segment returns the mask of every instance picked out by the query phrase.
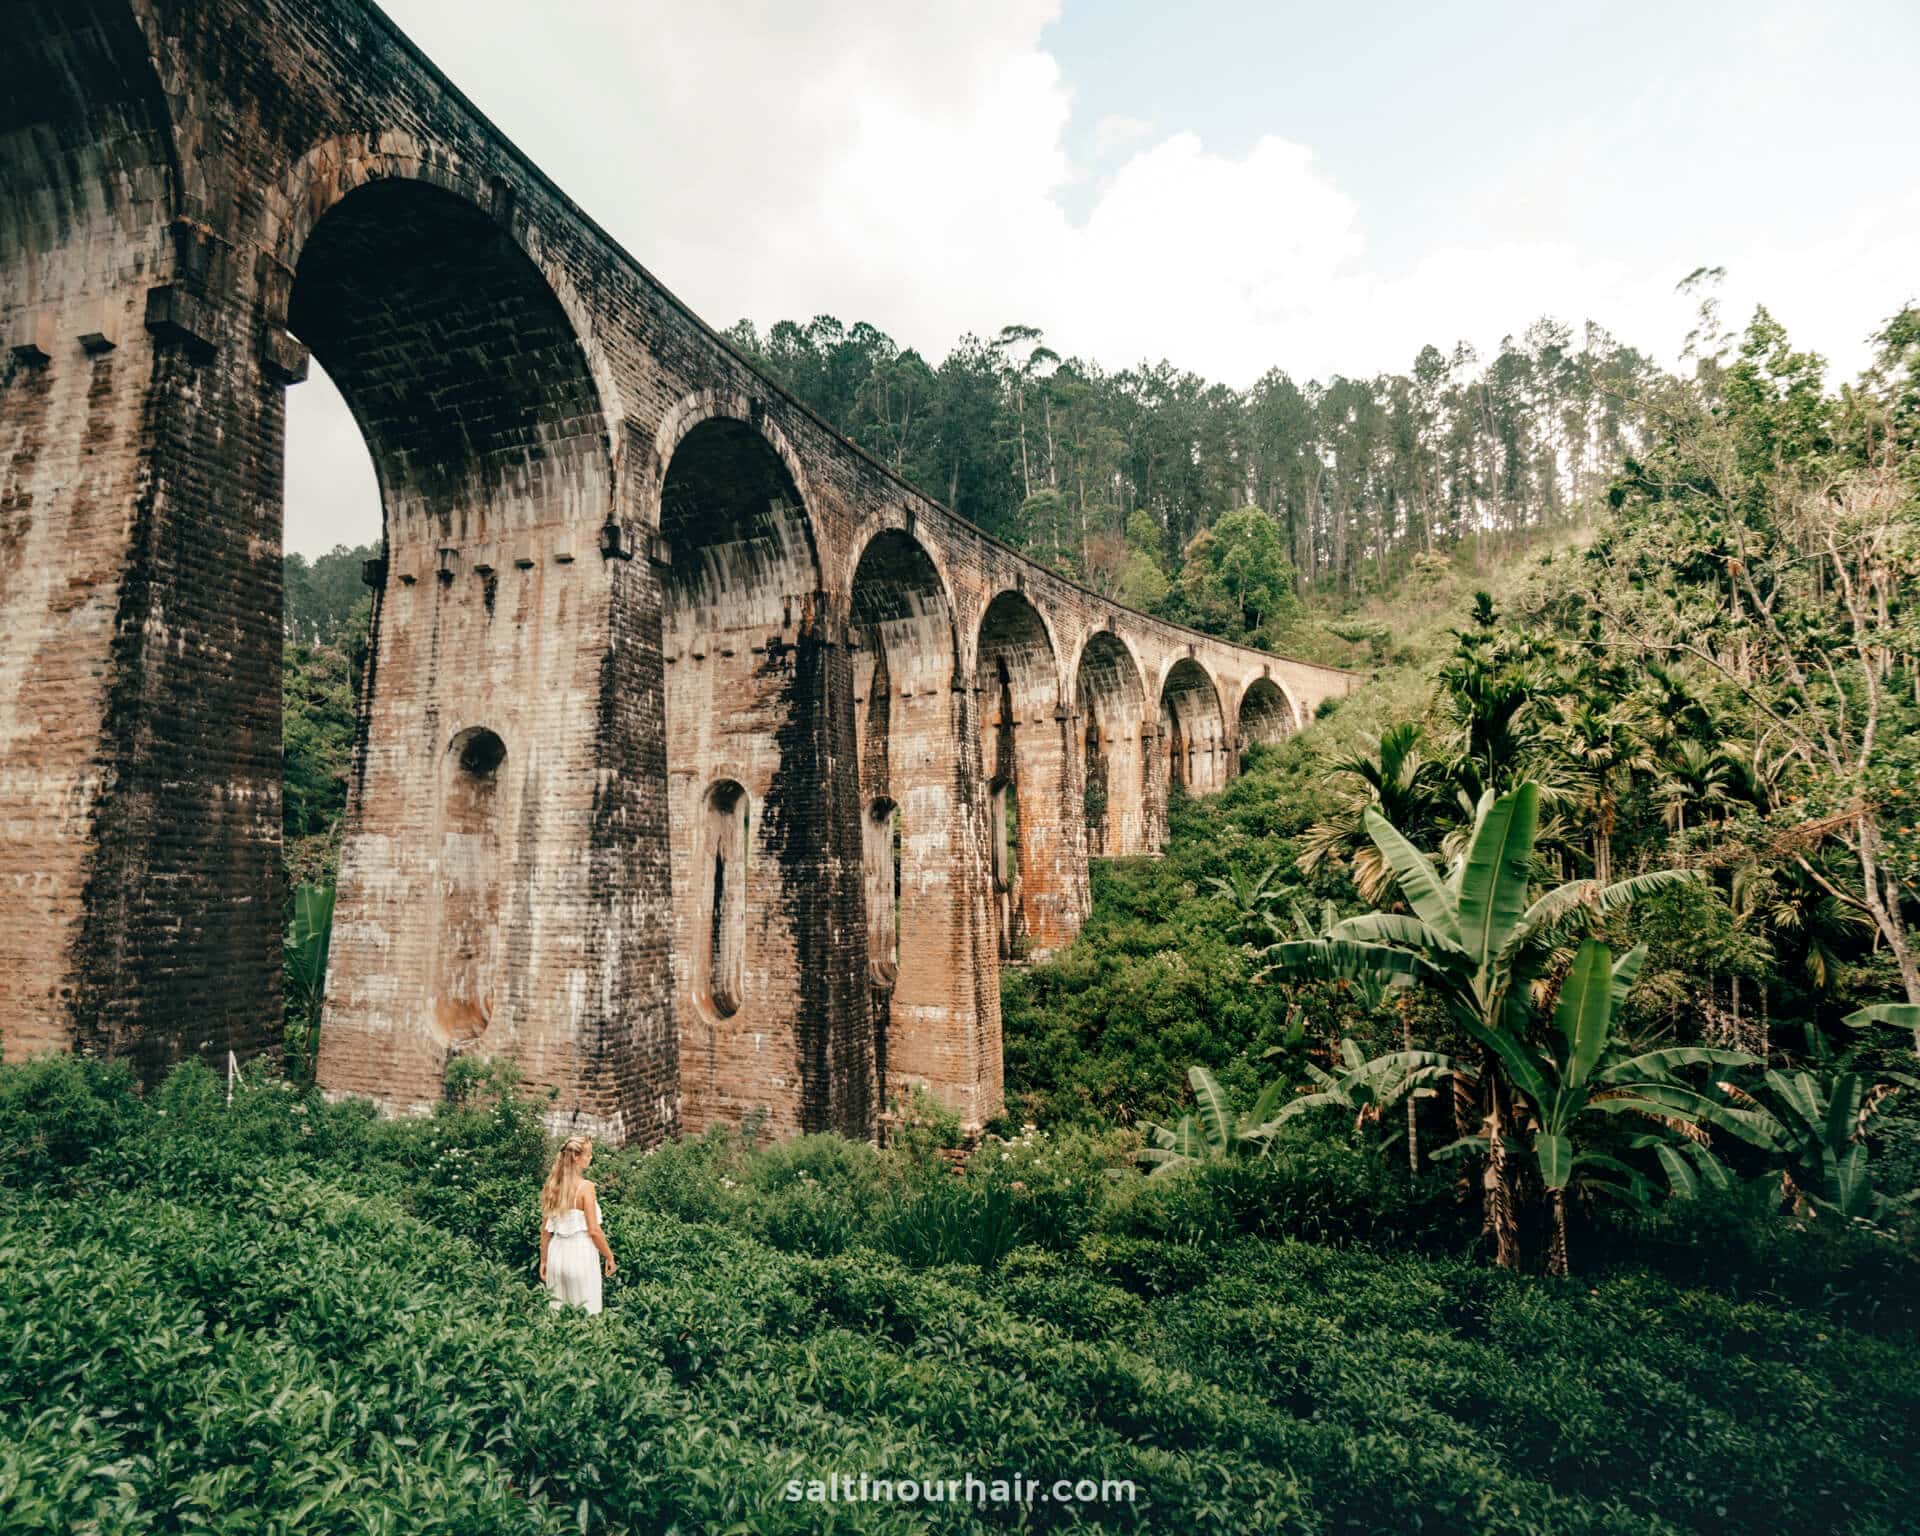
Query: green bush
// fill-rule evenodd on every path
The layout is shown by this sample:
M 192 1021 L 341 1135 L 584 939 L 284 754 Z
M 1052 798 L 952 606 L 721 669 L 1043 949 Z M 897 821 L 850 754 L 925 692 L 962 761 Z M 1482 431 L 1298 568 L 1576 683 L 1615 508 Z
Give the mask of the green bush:
M 56 1181 L 97 1153 L 107 1152 L 142 1122 L 131 1073 L 124 1065 L 79 1056 L 45 1056 L 0 1071 L 0 1183 L 25 1188 Z

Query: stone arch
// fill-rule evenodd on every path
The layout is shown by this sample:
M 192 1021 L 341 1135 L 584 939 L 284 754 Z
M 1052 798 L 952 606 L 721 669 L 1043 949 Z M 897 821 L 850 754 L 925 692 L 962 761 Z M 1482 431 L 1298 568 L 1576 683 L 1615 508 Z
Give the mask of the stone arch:
M 724 634 L 783 635 L 814 627 L 819 614 L 820 564 L 812 522 L 802 491 L 773 442 L 751 422 L 715 412 L 690 425 L 677 442 L 662 481 L 657 525 L 668 552 L 668 568 L 662 579 L 664 645 L 670 656 Z
M 757 401 L 736 392 L 713 388 L 695 391 L 679 400 L 662 420 L 654 435 L 654 477 L 662 485 L 684 440 L 708 424 L 719 420 L 752 429 L 782 466 L 796 503 L 811 508 L 815 501 L 803 462 L 779 426 L 771 420 Z M 653 524 L 657 529 L 663 506 L 655 506 Z
M 598 528 L 612 507 L 613 481 L 606 414 L 579 328 L 534 260 L 483 204 L 441 167 L 437 174 L 340 176 L 330 183 L 331 199 L 285 233 L 290 261 L 285 323 L 339 387 L 367 442 L 381 490 L 389 550 L 484 546 L 549 527 Z
M 656 524 L 664 555 L 661 590 L 669 828 L 672 856 L 684 1120 L 690 1130 L 764 1114 L 773 1133 L 834 1129 L 865 1136 L 873 1113 L 873 1050 L 864 911 L 862 799 L 857 781 L 836 766 L 856 762 L 853 670 L 847 651 L 825 632 L 820 553 L 798 466 L 767 422 L 730 396 L 693 396 L 664 426 Z M 731 1012 L 703 1006 L 699 982 L 713 911 L 700 841 L 708 789 L 722 763 L 755 808 L 745 835 L 745 933 L 740 996 Z
M 1287 691 L 1269 675 L 1251 681 L 1243 693 L 1239 705 L 1237 723 L 1236 759 L 1248 746 L 1277 744 L 1293 734 L 1299 727 L 1299 714 Z
M 1228 776 L 1228 742 L 1219 689 L 1208 670 L 1193 657 L 1181 657 L 1167 668 L 1160 695 L 1160 724 L 1166 756 L 1168 789 L 1176 786 L 1190 795 L 1211 793 L 1224 786 Z
M 582 352 L 606 423 L 624 419 L 626 403 L 617 377 L 596 342 L 592 306 L 578 293 L 565 266 L 547 258 L 540 225 L 519 210 L 509 181 L 470 165 L 446 146 L 424 143 L 405 131 L 385 130 L 374 133 L 333 136 L 315 143 L 291 165 L 279 183 L 279 197 L 266 201 L 260 212 L 259 239 L 269 259 L 263 298 L 269 324 L 286 324 L 291 285 L 309 238 L 336 207 L 361 189 L 381 183 L 414 184 L 437 189 L 479 213 L 525 257 L 568 320 Z
M 145 36 L 132 8 L 117 0 L 21 0 L 8 15 L 11 86 L 0 103 L 0 294 L 0 308 L 52 297 L 19 262 L 28 255 L 43 256 L 89 232 L 89 216 L 128 229 L 159 230 L 181 205 L 181 178 L 171 113 Z
M 1081 774 L 1089 855 L 1103 857 L 1143 851 L 1141 734 L 1146 712 L 1145 682 L 1135 656 L 1125 642 L 1110 629 L 1092 633 L 1083 644 L 1075 672 L 1075 708 L 1081 739 Z
M 976 688 L 983 696 L 983 732 L 999 701 L 988 696 L 1004 693 L 1018 713 L 1030 719 L 1052 714 L 1059 704 L 1058 648 L 1051 628 L 1037 606 L 1023 592 L 1009 587 L 998 592 L 983 611 L 973 649 Z
M 1077 930 L 1087 907 L 1084 816 L 1070 741 L 1071 718 L 1060 699 L 1058 654 L 1050 624 L 1023 592 L 1009 588 L 998 593 L 983 611 L 974 646 L 974 685 L 987 798 L 988 865 L 994 876 L 999 952 L 1004 960 L 1043 955 L 1067 942 Z
M 958 663 L 958 633 L 949 586 L 928 548 L 905 530 L 891 528 L 879 530 L 861 547 L 846 599 L 851 643 L 863 659 L 856 668 L 857 679 L 875 667 L 884 667 L 895 689 L 915 694 L 949 689 Z
M 411 1029 L 427 1054 L 482 1042 L 540 1070 L 523 1048 L 552 1010 L 585 1032 L 594 1008 L 570 986 L 567 955 L 538 945 L 530 892 L 539 891 L 549 913 L 592 905 L 572 829 L 581 813 L 569 796 L 581 741 L 592 741 L 601 667 L 580 649 L 531 643 L 605 580 L 598 558 L 582 563 L 614 502 L 609 427 L 582 334 L 543 271 L 488 202 L 443 162 L 360 153 L 335 162 L 322 150 L 291 173 L 304 190 L 275 236 L 286 265 L 268 278 L 266 349 L 271 356 L 277 318 L 328 372 L 361 428 L 381 492 L 386 554 L 375 580 L 374 646 L 362 708 L 364 750 L 352 781 L 337 900 L 342 923 L 332 958 L 341 977 L 370 979 L 329 994 L 320 1075 L 332 1087 L 389 1091 L 379 1064 L 400 1052 Z M 463 833 L 429 756 L 413 749 L 448 719 L 482 720 L 516 751 L 491 777 L 485 833 Z M 443 803 L 447 820 L 436 846 L 416 849 L 394 829 L 421 824 Z M 463 898 L 463 869 L 483 858 L 504 895 Z M 488 991 L 457 981 L 455 962 L 486 978 Z M 381 976 L 420 977 L 407 986 L 375 985 Z M 485 947 L 474 936 L 481 920 L 492 928 Z

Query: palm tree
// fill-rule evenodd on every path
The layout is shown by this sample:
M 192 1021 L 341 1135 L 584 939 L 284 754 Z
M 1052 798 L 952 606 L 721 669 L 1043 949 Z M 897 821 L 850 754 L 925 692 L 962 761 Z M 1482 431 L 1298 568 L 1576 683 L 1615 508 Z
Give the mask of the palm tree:
M 1149 1124 L 1146 1128 L 1150 1143 L 1139 1152 L 1140 1160 L 1151 1165 L 1150 1176 L 1201 1163 L 1216 1163 L 1257 1156 L 1266 1150 L 1267 1139 L 1259 1131 L 1278 1107 L 1287 1088 L 1286 1079 L 1277 1079 L 1262 1092 L 1249 1114 L 1241 1115 L 1228 1094 L 1205 1066 L 1193 1065 L 1187 1070 L 1198 1108 L 1171 1127 Z
M 1371 974 L 1423 985 L 1441 1001 L 1453 1023 L 1482 1049 L 1481 1102 L 1488 1166 L 1484 1187 L 1486 1216 L 1501 1266 L 1518 1267 L 1520 1257 L 1508 1139 L 1515 1129 L 1514 1074 L 1525 1070 L 1534 985 L 1542 979 L 1556 930 L 1575 915 L 1600 918 L 1665 885 L 1695 877 L 1686 871 L 1651 872 L 1607 885 L 1588 880 L 1568 882 L 1529 902 L 1539 811 L 1539 786 L 1528 780 L 1504 795 L 1482 795 L 1467 846 L 1446 877 L 1378 812 L 1366 812 L 1366 829 L 1392 870 L 1414 915 L 1376 911 L 1335 924 L 1320 938 L 1276 944 L 1267 952 L 1270 973 L 1285 977 L 1348 977 Z
M 1710 739 L 1719 727 L 1709 702 L 1703 698 L 1695 674 L 1683 663 L 1644 659 L 1639 663 L 1642 677 L 1641 699 L 1649 739 L 1662 749 L 1684 738 Z
M 1376 905 L 1391 884 L 1392 871 L 1366 833 L 1364 816 L 1372 808 L 1415 837 L 1436 838 L 1451 815 L 1458 815 L 1442 765 L 1423 754 L 1421 726 L 1409 721 L 1384 730 L 1369 750 L 1356 751 L 1331 763 L 1331 774 L 1359 782 L 1349 786 L 1340 805 L 1330 816 L 1306 830 L 1297 863 L 1308 874 L 1330 859 L 1348 859 L 1354 884 L 1363 901 Z
M 1920 1189 L 1890 1198 L 1876 1186 L 1865 1136 L 1869 1125 L 1892 1094 L 1900 1088 L 1920 1089 L 1920 1080 L 1902 1073 L 1884 1073 L 1878 1083 L 1850 1069 L 1844 1057 L 1833 1072 L 1766 1070 L 1757 1082 L 1721 1085 L 1732 1106 L 1709 1118 L 1767 1152 L 1781 1167 L 1783 1196 L 1801 1209 L 1823 1211 L 1846 1219 L 1881 1224 L 1901 1208 L 1920 1200 Z M 1917 1011 L 1910 1005 L 1892 1005 L 1901 1015 L 1874 1009 L 1860 1011 L 1891 1022 Z
M 1339 1043 L 1339 1071 L 1330 1073 L 1307 1061 L 1300 1064 L 1318 1090 L 1287 1100 L 1251 1131 L 1256 1138 L 1270 1139 L 1282 1124 L 1313 1109 L 1338 1108 L 1353 1114 L 1356 1133 L 1370 1122 L 1383 1122 L 1386 1113 L 1427 1086 L 1451 1075 L 1454 1069 L 1451 1059 L 1441 1054 L 1408 1049 L 1367 1060 L 1354 1040 L 1344 1037 Z
M 1440 701 L 1448 717 L 1449 778 L 1466 789 L 1471 799 L 1489 790 L 1505 790 L 1535 768 L 1531 721 L 1540 708 L 1565 688 L 1547 647 L 1528 636 L 1499 635 L 1482 627 L 1466 631 L 1456 631 L 1457 648 L 1439 670 Z
M 1259 876 L 1250 879 L 1240 871 L 1232 871 L 1226 876 L 1209 877 L 1207 882 L 1217 896 L 1232 904 L 1240 932 L 1249 943 L 1270 942 L 1281 931 L 1276 909 L 1283 887 L 1276 878 L 1280 866 L 1272 863 Z
M 1734 763 L 1725 752 L 1688 737 L 1672 742 L 1659 760 L 1656 796 L 1661 804 L 1664 825 L 1679 834 L 1687 831 L 1690 810 L 1694 811 L 1696 824 L 1724 813 L 1732 802 L 1731 788 L 1735 775 Z
M 1567 710 L 1552 739 L 1586 782 L 1584 799 L 1592 820 L 1592 843 L 1595 878 L 1603 884 L 1611 880 L 1613 835 L 1617 811 L 1617 775 L 1648 771 L 1654 759 L 1627 706 L 1598 704 L 1589 696 Z

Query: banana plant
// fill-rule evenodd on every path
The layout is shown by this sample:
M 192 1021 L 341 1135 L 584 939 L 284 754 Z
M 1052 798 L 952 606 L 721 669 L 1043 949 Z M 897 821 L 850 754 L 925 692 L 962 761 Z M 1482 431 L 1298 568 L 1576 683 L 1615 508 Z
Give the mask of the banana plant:
M 1620 1009 L 1645 959 L 1643 945 L 1615 960 L 1606 945 L 1590 939 L 1582 945 L 1560 991 L 1554 1022 L 1545 1049 L 1522 1040 L 1508 1063 L 1516 1086 L 1527 1102 L 1534 1125 L 1532 1150 L 1551 1205 L 1553 1223 L 1548 1272 L 1564 1277 L 1569 1269 L 1566 1205 L 1568 1190 L 1583 1167 L 1609 1171 L 1619 1166 L 1613 1158 L 1576 1149 L 1575 1138 L 1583 1118 L 1592 1114 L 1633 1114 L 1668 1123 L 1697 1124 L 1714 1103 L 1710 1095 L 1675 1078 L 1679 1068 L 1703 1064 L 1731 1071 L 1760 1064 L 1743 1053 L 1704 1047 L 1665 1047 L 1610 1062 Z M 1662 1158 L 1671 1177 L 1674 1165 Z
M 1856 1029 L 1875 1023 L 1889 1024 L 1908 1030 L 1914 1038 L 1916 1054 L 1920 1054 L 1920 1005 L 1908 1003 L 1880 1003 L 1866 1006 L 1847 1015 L 1843 1022 Z
M 1259 1131 L 1280 1105 L 1287 1087 L 1286 1079 L 1277 1079 L 1263 1091 L 1248 1114 L 1240 1115 L 1225 1089 L 1204 1066 L 1194 1065 L 1187 1070 L 1198 1108 L 1170 1127 L 1152 1124 L 1147 1127 L 1149 1141 L 1139 1154 L 1140 1160 L 1150 1165 L 1149 1176 L 1202 1163 L 1220 1163 L 1263 1154 L 1267 1139 Z
M 1877 1080 L 1847 1069 L 1826 1075 L 1810 1070 L 1768 1070 L 1756 1081 L 1721 1086 L 1731 1107 L 1712 1118 L 1717 1123 L 1762 1149 L 1781 1168 L 1784 1192 L 1799 1207 L 1877 1225 L 1920 1198 L 1920 1189 L 1890 1198 L 1876 1186 L 1865 1137 L 1870 1125 L 1893 1094 L 1901 1088 L 1920 1090 L 1920 1080 L 1903 1073 L 1882 1073 Z
M 1534 984 L 1543 976 L 1555 933 L 1573 917 L 1602 918 L 1659 888 L 1697 877 L 1689 871 L 1654 871 L 1605 885 L 1589 880 L 1571 881 L 1531 899 L 1531 878 L 1539 819 L 1539 785 L 1529 781 L 1498 797 L 1489 791 L 1477 803 L 1473 827 L 1461 856 L 1446 875 L 1376 811 L 1367 811 L 1366 830 L 1391 868 L 1412 913 L 1373 912 L 1333 924 L 1321 937 L 1277 943 L 1266 952 L 1269 975 L 1296 978 L 1374 978 L 1423 987 L 1437 997 L 1458 1029 L 1483 1048 L 1489 1070 L 1481 1072 L 1489 1165 L 1485 1188 L 1487 1219 L 1502 1267 L 1518 1268 L 1520 1257 L 1512 1167 L 1507 1144 L 1515 1125 L 1513 1096 L 1532 1075 L 1532 1055 L 1527 1044 Z
M 1353 1114 L 1356 1133 L 1370 1120 L 1382 1120 L 1387 1112 L 1424 1086 L 1448 1077 L 1453 1071 L 1452 1059 L 1435 1052 L 1404 1050 L 1367 1060 L 1354 1040 L 1344 1037 L 1339 1044 L 1341 1070 L 1333 1074 L 1306 1061 L 1301 1065 L 1318 1090 L 1277 1103 L 1264 1121 L 1257 1118 L 1261 1105 L 1256 1105 L 1251 1128 L 1244 1133 L 1251 1139 L 1267 1143 L 1283 1124 L 1312 1110 L 1337 1108 Z M 1275 1084 L 1262 1095 L 1262 1105 L 1274 1092 Z

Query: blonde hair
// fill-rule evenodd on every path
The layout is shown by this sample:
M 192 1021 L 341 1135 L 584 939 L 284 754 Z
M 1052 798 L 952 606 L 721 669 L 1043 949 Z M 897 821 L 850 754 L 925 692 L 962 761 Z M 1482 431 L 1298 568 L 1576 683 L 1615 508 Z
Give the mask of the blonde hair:
M 593 1146 L 590 1138 L 576 1135 L 568 1138 L 562 1145 L 541 1194 L 542 1215 L 557 1215 L 575 1207 L 578 1200 L 582 1183 L 582 1167 Z

